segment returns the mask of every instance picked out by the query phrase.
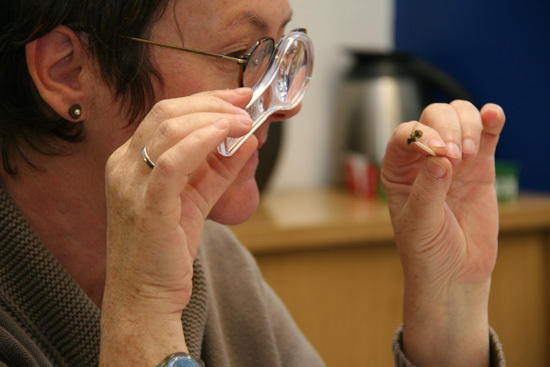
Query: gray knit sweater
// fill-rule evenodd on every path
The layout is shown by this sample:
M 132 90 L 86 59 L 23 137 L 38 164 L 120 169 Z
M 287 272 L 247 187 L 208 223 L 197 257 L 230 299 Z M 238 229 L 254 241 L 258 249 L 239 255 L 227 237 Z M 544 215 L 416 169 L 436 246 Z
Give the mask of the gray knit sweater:
M 194 266 L 193 293 L 190 302 L 182 314 L 182 322 L 187 344 L 192 355 L 202 358 L 207 366 L 262 366 L 315 367 L 324 365 L 319 356 L 300 332 L 282 303 L 263 279 L 253 258 L 237 241 L 228 229 L 208 221 Z M 0 184 L 0 366 L 94 366 L 98 364 L 100 332 L 100 311 L 54 258 L 41 244 Z M 504 359 L 496 336 L 491 334 L 493 366 L 504 366 Z M 401 351 L 400 334 L 399 331 L 393 344 L 397 366 L 412 366 Z

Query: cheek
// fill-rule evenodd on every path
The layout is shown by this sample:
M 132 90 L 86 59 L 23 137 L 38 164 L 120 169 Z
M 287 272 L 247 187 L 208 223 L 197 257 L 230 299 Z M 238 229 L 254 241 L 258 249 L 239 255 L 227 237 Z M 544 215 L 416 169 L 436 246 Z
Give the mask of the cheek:
M 155 83 L 155 93 L 157 100 L 182 97 L 194 94 L 204 90 L 204 84 L 208 84 L 208 81 L 203 78 L 195 71 L 193 67 L 186 68 L 180 67 L 179 69 L 158 67 L 162 78 L 162 82 Z
M 259 152 L 255 149 L 254 151 L 234 181 L 214 206 L 209 215 L 209 219 L 215 220 L 220 223 L 230 225 L 239 224 L 249 219 L 256 210 L 259 203 L 259 193 L 255 178 L 255 174 L 259 161 Z M 251 143 L 240 148 L 245 150 L 245 147 L 254 148 L 256 145 Z
M 254 178 L 250 178 L 244 182 L 239 183 L 235 182 L 222 196 L 214 206 L 209 214 L 208 218 L 220 223 L 228 225 L 234 225 L 242 223 L 250 218 L 256 210 L 259 203 L 259 192 Z
M 177 61 L 171 58 L 163 59 L 158 57 L 157 67 L 162 77 L 163 83 L 155 83 L 155 88 L 157 99 L 162 99 L 182 97 L 205 91 L 233 88 L 239 87 L 238 79 L 238 73 L 232 73 L 222 72 L 215 64 L 216 60 L 212 60 L 208 57 L 199 55 L 192 57 L 182 57 L 187 55 L 177 55 L 181 57 Z

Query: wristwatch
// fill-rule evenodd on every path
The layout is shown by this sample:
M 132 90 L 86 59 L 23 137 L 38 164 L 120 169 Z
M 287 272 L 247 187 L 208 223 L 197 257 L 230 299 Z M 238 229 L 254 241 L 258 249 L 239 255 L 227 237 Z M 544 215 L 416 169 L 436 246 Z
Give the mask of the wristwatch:
M 178 352 L 169 355 L 159 364 L 155 367 L 205 367 L 203 361 L 195 359 L 187 353 L 182 352 Z

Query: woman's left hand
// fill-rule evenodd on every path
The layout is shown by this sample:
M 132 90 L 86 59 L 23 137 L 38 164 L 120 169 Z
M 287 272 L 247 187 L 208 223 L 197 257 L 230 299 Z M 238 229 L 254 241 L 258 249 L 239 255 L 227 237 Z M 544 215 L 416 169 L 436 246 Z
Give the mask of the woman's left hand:
M 487 104 L 479 111 L 469 102 L 456 100 L 450 104 L 432 104 L 425 109 L 419 120 L 402 124 L 397 128 L 388 145 L 382 171 L 382 180 L 386 190 L 393 226 L 405 276 L 404 324 L 403 341 L 408 358 L 417 365 L 486 365 L 488 361 L 488 332 L 487 309 L 491 275 L 496 259 L 498 239 L 498 211 L 495 184 L 494 153 L 505 119 L 502 109 L 495 104 Z M 407 140 L 413 130 L 424 132 L 419 140 L 433 149 L 439 156 L 430 158 L 414 144 L 408 144 Z

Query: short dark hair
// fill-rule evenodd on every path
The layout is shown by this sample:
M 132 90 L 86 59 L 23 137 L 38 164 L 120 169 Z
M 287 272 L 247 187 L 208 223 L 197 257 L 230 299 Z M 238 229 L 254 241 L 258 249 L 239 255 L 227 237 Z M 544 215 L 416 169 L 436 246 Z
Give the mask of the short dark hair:
M 149 108 L 154 99 L 152 83 L 152 76 L 161 80 L 158 72 L 151 63 L 144 45 L 124 39 L 119 35 L 147 36 L 153 23 L 165 10 L 168 0 L 11 0 L 3 2 L 0 13 L 0 150 L 4 169 L 14 175 L 17 171 L 13 154 L 19 154 L 27 163 L 32 164 L 23 154 L 22 143 L 44 154 L 63 154 L 62 150 L 55 143 L 56 137 L 72 143 L 84 139 L 84 126 L 64 119 L 54 112 L 40 97 L 29 74 L 26 62 L 25 45 L 49 32 L 59 25 L 66 25 L 85 37 L 90 55 L 97 60 L 102 78 L 113 90 L 116 97 L 123 100 L 130 121 L 134 120 Z

